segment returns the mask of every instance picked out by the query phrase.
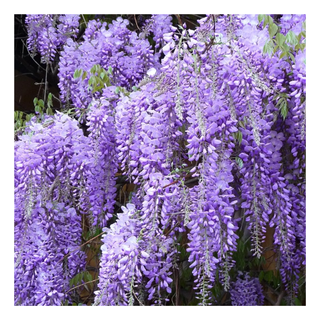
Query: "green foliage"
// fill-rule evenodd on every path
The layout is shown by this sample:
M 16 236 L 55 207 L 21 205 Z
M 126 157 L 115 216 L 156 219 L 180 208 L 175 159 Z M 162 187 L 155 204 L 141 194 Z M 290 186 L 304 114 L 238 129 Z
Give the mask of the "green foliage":
M 266 54 L 270 55 L 274 52 L 275 48 L 274 43 L 272 40 L 270 40 L 266 42 L 263 48 L 263 53 Z
M 269 32 L 270 38 L 274 38 L 272 37 L 277 33 L 278 29 L 278 26 L 274 23 L 273 22 L 269 24 Z
M 23 132 L 26 127 L 26 124 L 36 115 L 33 113 L 27 114 L 27 113 L 20 111 L 14 111 L 14 129 L 15 133 L 19 132 Z
M 280 276 L 278 272 L 276 273 L 272 270 L 264 271 L 263 269 L 259 274 L 259 280 L 261 283 L 265 282 L 269 285 L 275 289 L 277 289 L 280 287 L 281 283 L 281 281 Z
M 239 145 L 241 145 L 242 139 L 242 133 L 239 129 L 238 131 L 233 133 L 233 137 L 235 138 Z
M 97 236 L 102 233 L 102 229 L 101 228 L 97 228 L 94 230 L 89 230 L 85 232 L 84 231 L 82 236 L 85 241 L 88 241 L 93 238 Z
M 25 128 L 27 123 L 32 119 L 30 118 L 36 117 L 36 122 L 41 122 L 44 114 L 51 115 L 53 115 L 53 104 L 52 100 L 53 96 L 50 92 L 47 97 L 46 102 L 42 99 L 38 99 L 36 96 L 33 100 L 34 108 L 35 113 L 30 113 L 28 114 L 21 111 L 15 111 L 14 114 L 14 127 L 15 133 L 19 132 L 23 132 Z
M 281 29 L 279 27 L 274 21 L 270 15 L 258 15 L 258 19 L 259 23 L 263 22 L 263 29 L 268 25 L 268 29 L 270 38 L 265 44 L 263 49 L 263 53 L 270 55 L 279 54 L 280 58 L 285 58 L 290 64 L 291 62 L 295 63 L 295 53 L 298 53 L 299 50 L 303 51 L 306 45 L 305 41 L 306 37 L 306 26 L 304 22 L 303 26 L 304 30 L 297 35 L 291 30 L 286 34 L 281 33 Z
M 235 157 L 235 160 L 240 169 L 243 167 L 243 160 L 241 158 L 237 157 Z
M 236 269 L 240 271 L 244 271 L 246 267 L 248 262 L 248 258 L 250 251 L 250 241 L 245 241 L 245 240 L 240 238 L 238 242 L 237 251 L 233 253 L 233 258 L 235 261 L 235 265 Z
M 87 285 L 85 283 L 93 280 L 92 275 L 87 271 L 82 271 L 75 275 L 69 282 L 69 284 L 71 288 L 83 283 L 85 288 L 88 290 L 89 290 Z
M 288 95 L 284 93 L 279 93 L 279 94 L 275 96 L 274 100 L 277 100 L 277 102 L 276 106 L 279 110 L 281 115 L 282 115 L 284 121 L 288 114 Z
M 49 115 L 53 115 L 53 111 L 52 109 L 53 105 L 52 100 L 52 93 L 49 93 L 47 97 L 46 104 L 46 109 L 44 100 L 36 98 L 35 97 L 33 101 L 35 113 L 41 115 L 42 117 L 44 113 L 48 114 Z
M 82 82 L 83 81 L 88 78 L 88 83 L 89 89 L 93 93 L 98 92 L 102 92 L 102 89 L 106 87 L 111 86 L 111 81 L 110 77 L 112 76 L 113 72 L 112 67 L 110 67 L 106 70 L 98 64 L 96 64 L 91 67 L 89 74 L 87 71 L 83 71 L 82 69 L 76 69 L 73 76 L 75 80 L 81 77 Z

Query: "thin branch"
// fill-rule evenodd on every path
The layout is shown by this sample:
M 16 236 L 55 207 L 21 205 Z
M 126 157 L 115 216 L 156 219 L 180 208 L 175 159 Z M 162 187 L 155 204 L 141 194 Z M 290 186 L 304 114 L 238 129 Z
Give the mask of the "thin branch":
M 27 46 L 23 40 L 21 40 L 24 45 L 24 46 L 27 50 L 29 55 L 32 59 L 38 66 L 40 68 L 45 71 L 45 69 L 34 59 L 29 50 Z
M 83 14 L 81 14 L 83 20 L 87 28 L 87 23 Z
M 281 301 L 284 295 L 284 291 L 281 291 L 280 295 L 279 295 L 276 303 L 275 304 L 276 306 L 280 306 Z
M 139 300 L 134 291 L 133 289 L 132 291 L 135 297 L 141 306 L 144 306 L 144 304 Z
M 82 244 L 78 247 L 64 256 L 64 257 L 59 260 L 58 262 L 61 262 L 67 257 L 74 252 L 79 250 L 79 249 L 93 240 L 97 238 L 106 232 L 101 232 L 101 233 L 85 242 L 85 243 Z
M 53 192 L 55 187 L 59 180 L 59 176 L 57 176 L 50 187 L 49 191 L 48 192 L 48 196 L 50 200 L 50 198 L 53 199 Z
M 142 30 L 140 29 L 136 19 L 136 15 L 134 13 L 134 19 L 137 27 L 140 32 Z
M 48 71 L 49 64 L 47 62 L 46 66 L 45 77 L 45 81 L 44 96 L 44 100 L 43 98 L 44 102 L 44 106 L 46 105 L 46 101 L 47 97 L 46 98 L 47 93 L 48 81 L 47 83 Z
M 182 28 L 183 26 L 183 24 L 179 14 L 175 14 L 176 18 L 177 16 L 178 21 Z
M 87 284 L 95 282 L 99 280 L 100 279 L 94 279 L 96 280 L 89 281 L 84 283 L 71 288 L 72 289 L 70 289 L 65 293 L 69 293 L 69 292 L 78 288 Z

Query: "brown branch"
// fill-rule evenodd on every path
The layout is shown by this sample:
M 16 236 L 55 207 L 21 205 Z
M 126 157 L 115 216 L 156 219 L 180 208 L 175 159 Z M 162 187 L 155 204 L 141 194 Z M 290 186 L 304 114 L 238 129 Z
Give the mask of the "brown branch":
M 191 173 L 187 174 L 184 178 L 184 183 L 186 184 L 194 182 L 198 180 L 198 178 L 197 177 L 189 179 L 187 178 L 189 178 L 193 175 Z M 181 181 L 181 179 L 178 179 L 164 186 L 163 189 L 170 186 L 175 184 Z M 189 180 L 186 180 L 187 179 Z
M 181 180 L 176 180 L 167 185 L 163 187 L 163 189 L 167 187 L 175 184 L 179 182 Z
M 144 306 L 144 304 L 139 300 L 134 291 L 133 289 L 132 291 L 135 297 L 141 306 Z
M 179 14 L 175 14 L 176 18 L 177 16 L 178 21 L 182 28 L 183 24 Z
M 181 222 L 182 221 L 178 221 L 171 229 L 164 234 L 166 237 L 169 233 L 170 235 L 170 232 L 174 230 Z
M 136 15 L 134 13 L 134 19 L 137 27 L 140 32 L 142 30 L 140 29 L 136 19 Z
M 89 281 L 74 287 L 73 287 L 66 292 L 67 293 L 68 293 L 73 290 L 85 285 L 91 283 L 98 281 L 100 279 L 94 279 L 96 280 Z
M 280 306 L 280 304 L 284 294 L 284 291 L 281 291 L 280 295 L 279 295 L 277 300 L 275 304 L 276 306 Z
M 59 176 L 57 176 L 50 187 L 49 191 L 48 192 L 49 200 L 51 197 L 51 201 L 53 198 L 53 192 L 55 187 L 59 180 Z
M 101 232 L 101 233 L 85 242 L 85 243 L 82 244 L 78 247 L 64 256 L 63 258 L 58 261 L 60 263 L 61 262 L 67 257 L 74 252 L 79 250 L 79 249 L 93 240 L 97 238 L 106 232 Z

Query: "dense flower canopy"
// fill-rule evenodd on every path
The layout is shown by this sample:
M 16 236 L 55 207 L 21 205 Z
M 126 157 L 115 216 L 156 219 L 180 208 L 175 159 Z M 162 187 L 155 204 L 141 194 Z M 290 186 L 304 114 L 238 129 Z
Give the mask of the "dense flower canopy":
M 82 249 L 83 220 L 88 221 L 91 234 L 103 229 L 99 276 L 93 305 L 171 305 L 174 298 L 179 303 L 179 283 L 186 286 L 184 276 L 187 270 L 195 305 L 218 305 L 217 288 L 229 297 L 231 305 L 264 305 L 261 267 L 266 249 L 264 244 L 268 229 L 273 229 L 273 251 L 276 257 L 280 282 L 285 294 L 286 303 L 291 304 L 298 295 L 305 272 L 305 180 L 306 118 L 305 15 L 207 15 L 197 21 L 197 27 L 192 29 L 185 24 L 174 25 L 172 15 L 151 15 L 136 32 L 131 29 L 129 20 L 118 17 L 109 23 L 96 19 L 89 20 L 82 35 L 78 37 L 81 19 L 79 15 L 26 15 L 29 52 L 40 55 L 42 63 L 50 65 L 57 61 L 60 95 L 64 109 L 53 114 L 36 114 L 15 141 L 15 305 L 59 305 L 71 303 L 70 280 L 85 269 L 85 255 Z M 134 187 L 131 197 L 116 211 L 119 175 Z M 251 247 L 245 258 L 261 262 L 257 269 L 239 264 L 239 253 L 246 243 Z

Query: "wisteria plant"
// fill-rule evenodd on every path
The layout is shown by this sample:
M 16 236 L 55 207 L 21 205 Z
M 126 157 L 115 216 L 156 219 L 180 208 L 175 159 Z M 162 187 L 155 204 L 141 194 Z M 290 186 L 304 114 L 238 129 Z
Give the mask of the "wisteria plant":
M 302 296 L 305 282 L 306 240 L 306 166 L 306 15 L 216 15 L 201 15 L 193 24 L 183 22 L 181 15 L 151 15 L 134 23 L 124 17 L 114 16 L 112 21 L 93 18 L 86 22 L 85 15 L 27 15 L 25 22 L 28 33 L 27 49 L 34 57 L 38 54 L 47 71 L 55 64 L 58 70 L 61 110 L 44 110 L 38 106 L 33 117 L 29 117 L 17 134 L 15 144 L 15 305 L 67 305 L 79 300 L 79 288 L 91 284 L 94 289 L 94 298 L 87 300 L 87 305 L 249 305 L 305 303 Z M 83 279 L 75 286 L 75 277 L 86 272 L 86 256 L 84 247 L 94 239 L 99 239 L 99 273 L 97 279 Z M 131 185 L 132 191 L 127 199 L 119 198 L 122 188 Z M 275 267 L 269 270 L 266 262 L 271 251 Z M 266 244 L 271 234 L 271 247 Z

